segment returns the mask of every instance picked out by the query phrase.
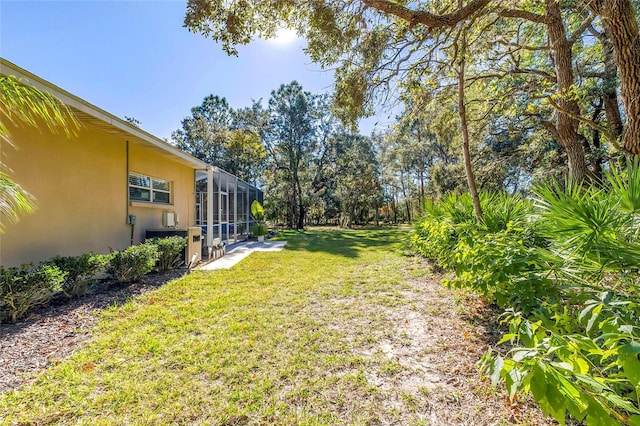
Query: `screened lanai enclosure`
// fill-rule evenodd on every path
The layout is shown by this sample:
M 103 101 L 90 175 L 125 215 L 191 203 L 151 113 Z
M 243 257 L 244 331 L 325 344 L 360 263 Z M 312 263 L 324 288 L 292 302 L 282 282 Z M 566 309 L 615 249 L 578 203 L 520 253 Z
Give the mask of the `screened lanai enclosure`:
M 263 192 L 256 187 L 243 181 L 235 176 L 216 167 L 201 171 L 196 171 L 195 206 L 195 224 L 202 228 L 203 238 L 206 242 L 207 247 L 213 247 L 214 241 L 232 243 L 246 239 L 251 232 L 255 221 L 250 212 L 251 203 L 256 200 L 263 204 Z

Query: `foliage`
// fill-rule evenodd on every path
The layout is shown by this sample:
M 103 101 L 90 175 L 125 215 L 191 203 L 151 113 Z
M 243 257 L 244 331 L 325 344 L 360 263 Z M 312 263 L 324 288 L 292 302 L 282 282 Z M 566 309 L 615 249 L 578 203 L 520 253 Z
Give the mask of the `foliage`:
M 172 139 L 178 148 L 206 162 L 217 166 L 248 182 L 254 182 L 258 177 L 263 165 L 266 154 L 265 148 L 259 135 L 246 120 L 247 111 L 234 111 L 228 104 L 227 99 L 212 95 L 207 95 L 201 105 L 191 109 L 191 116 L 182 120 L 182 127 L 172 133 Z
M 415 226 L 412 242 L 417 251 L 438 263 L 441 267 L 455 270 L 456 276 L 447 283 L 454 286 L 472 288 L 502 306 L 515 306 L 527 310 L 535 308 L 539 297 L 555 292 L 551 282 L 541 268 L 540 247 L 543 243 L 542 239 L 536 236 L 535 224 L 531 219 L 532 203 L 521 198 L 503 193 L 482 193 L 480 198 L 484 215 L 479 223 L 474 215 L 471 197 L 466 193 L 460 196 L 452 194 L 440 202 L 425 202 L 425 215 Z
M 267 234 L 267 227 L 265 223 L 263 222 L 258 222 L 253 225 L 252 229 L 252 233 L 254 237 L 256 237 L 263 236 Z
M 106 268 L 106 273 L 114 279 L 121 283 L 128 282 L 134 282 L 139 280 L 154 269 L 158 256 L 158 247 L 154 244 L 149 244 L 148 243 L 131 246 L 124 250 L 120 251 L 113 251 L 109 256 Z
M 251 214 L 253 218 L 259 221 L 264 219 L 265 213 L 263 206 L 262 206 L 258 200 L 254 200 L 251 205 L 250 208 Z
M 140 128 L 140 127 L 142 123 L 134 117 L 130 116 L 124 116 L 125 121 L 134 126 Z
M 176 268 L 184 263 L 184 249 L 187 244 L 187 240 L 185 237 L 175 236 L 160 238 L 155 238 L 150 241 L 150 244 L 157 246 L 157 259 L 155 267 L 159 272 L 165 272 Z
M 640 169 L 636 161 L 628 163 L 625 172 L 613 171 L 605 175 L 612 187 L 601 189 L 568 184 L 564 187 L 546 186 L 537 189 L 541 235 L 548 241 L 544 261 L 560 292 L 540 298 L 540 308 L 527 316 L 513 310 L 505 319 L 511 331 L 501 339 L 519 345 L 508 353 L 508 358 L 495 357 L 487 363 L 494 379 L 504 379 L 511 395 L 518 391 L 531 392 L 546 413 L 563 423 L 566 411 L 577 420 L 586 419 L 588 424 L 637 424 L 640 420 L 639 394 L 640 372 L 640 308 L 636 302 L 640 285 L 638 270 L 640 255 L 640 241 L 637 234 Z
M 317 123 L 316 118 L 319 113 L 316 109 L 317 97 L 304 90 L 298 82 L 294 81 L 289 84 L 283 84 L 277 90 L 273 91 L 269 100 L 269 119 L 265 140 L 269 154 L 269 169 L 276 171 L 272 179 L 282 181 L 284 192 L 280 196 L 285 198 L 287 209 L 286 215 L 288 228 L 303 229 L 309 201 L 308 195 L 312 179 L 307 165 L 311 162 L 312 155 L 316 149 L 318 141 L 316 137 Z
M 61 285 L 65 279 L 67 273 L 52 264 L 41 264 L 37 266 L 31 265 L 24 265 L 19 268 L 5 268 L 0 265 L 0 322 L 7 321 L 14 322 L 36 307 L 46 304 L 56 292 L 61 291 Z
M 504 360 L 499 354 L 492 358 L 490 353 L 484 357 L 488 371 L 495 383 L 503 379 L 511 398 L 519 391 L 531 392 L 545 414 L 553 416 L 560 424 L 564 424 L 566 413 L 579 421 L 585 420 L 590 425 L 637 424 L 640 420 L 638 401 L 640 393 L 640 326 L 640 306 L 635 302 L 609 291 L 598 294 L 593 290 L 581 295 L 584 305 L 563 306 L 556 305 L 543 306 L 541 310 L 529 318 L 524 318 L 518 313 L 511 311 L 503 320 L 509 324 L 509 333 L 505 334 L 500 343 L 509 342 L 515 346 Z
M 7 175 L 0 168 L 0 217 L 5 218 L 10 222 L 15 223 L 21 214 L 28 213 L 33 210 L 35 202 L 35 198 Z M 4 229 L 4 221 L 0 220 L 0 234 Z
M 425 204 L 425 216 L 416 226 L 412 241 L 420 253 L 455 271 L 451 284 L 474 289 L 507 310 L 504 320 L 510 330 L 499 343 L 511 343 L 507 356 L 489 354 L 484 358 L 485 365 L 494 382 L 504 380 L 511 399 L 519 391 L 532 393 L 544 412 L 564 424 L 566 414 L 588 424 L 637 424 L 640 420 L 639 396 L 640 370 L 640 308 L 636 300 L 639 291 L 640 237 L 638 232 L 640 197 L 640 163 L 635 159 L 622 170 L 612 170 L 603 176 L 610 186 L 596 187 L 573 183 L 562 185 L 540 185 L 536 187 L 535 211 L 529 201 L 505 194 L 483 195 L 481 199 L 485 213 L 480 223 L 473 218 L 469 197 L 452 195 L 443 201 Z
M 62 284 L 61 289 L 66 296 L 70 298 L 80 297 L 86 293 L 88 287 L 91 283 L 93 278 L 105 265 L 107 261 L 106 256 L 90 253 L 82 255 L 66 257 L 60 256 L 56 256 L 48 262 L 67 274 Z

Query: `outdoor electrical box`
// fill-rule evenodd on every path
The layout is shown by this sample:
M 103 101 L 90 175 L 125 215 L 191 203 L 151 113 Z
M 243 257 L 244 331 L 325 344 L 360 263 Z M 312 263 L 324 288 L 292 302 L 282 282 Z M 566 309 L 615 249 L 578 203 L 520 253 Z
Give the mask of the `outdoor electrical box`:
M 127 220 L 127 224 L 131 225 L 135 225 L 136 223 L 136 216 L 134 215 L 128 215 Z

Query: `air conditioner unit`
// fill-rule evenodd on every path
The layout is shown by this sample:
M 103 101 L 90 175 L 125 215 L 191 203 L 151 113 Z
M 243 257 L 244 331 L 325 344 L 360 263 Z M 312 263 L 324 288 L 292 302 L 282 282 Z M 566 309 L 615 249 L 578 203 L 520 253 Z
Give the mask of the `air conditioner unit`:
M 176 225 L 176 214 L 172 212 L 163 212 L 163 217 L 162 222 L 163 226 L 168 227 L 175 227 Z

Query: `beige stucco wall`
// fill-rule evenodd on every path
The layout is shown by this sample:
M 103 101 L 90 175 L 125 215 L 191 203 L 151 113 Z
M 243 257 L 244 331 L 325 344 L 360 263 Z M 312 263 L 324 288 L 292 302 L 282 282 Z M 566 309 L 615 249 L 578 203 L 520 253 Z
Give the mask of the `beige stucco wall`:
M 137 215 L 134 242 L 138 244 L 144 237 L 144 229 L 162 226 L 162 211 L 173 211 L 179 214 L 181 227 L 193 223 L 193 196 L 194 170 L 133 141 L 129 141 L 129 170 L 173 181 L 173 205 L 160 208 L 133 206 L 128 202 L 127 143 L 124 137 L 112 134 L 85 122 L 76 136 L 69 138 L 33 128 L 9 128 L 15 149 L 2 142 L 3 161 L 11 170 L 11 178 L 36 197 L 37 207 L 33 213 L 23 214 L 19 222 L 13 224 L 2 220 L 6 230 L 0 236 L 0 265 L 15 266 L 22 263 L 42 261 L 56 255 L 77 255 L 88 252 L 109 253 L 109 248 L 122 249 L 130 244 L 131 227 L 126 223 L 127 214 Z
M 164 156 L 138 144 L 129 143 L 129 171 L 138 173 L 153 177 L 172 181 L 172 205 L 134 202 L 130 203 L 129 214 L 136 215 L 136 223 L 134 231 L 134 243 L 138 243 L 144 240 L 145 230 L 151 228 L 162 228 L 162 212 L 172 212 L 178 214 L 180 228 L 192 226 L 194 222 L 194 185 L 195 173 L 194 169 L 171 160 Z

